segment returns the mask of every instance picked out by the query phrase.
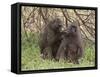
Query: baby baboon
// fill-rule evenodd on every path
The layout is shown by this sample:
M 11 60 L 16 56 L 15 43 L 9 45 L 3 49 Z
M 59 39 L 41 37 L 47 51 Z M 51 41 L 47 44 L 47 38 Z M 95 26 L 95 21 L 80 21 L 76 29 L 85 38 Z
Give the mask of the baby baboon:
M 55 58 L 56 55 L 55 55 L 58 49 L 59 44 L 60 46 L 61 38 L 60 39 L 61 34 L 62 22 L 60 19 L 57 18 L 49 22 L 47 26 L 45 26 L 45 27 L 42 34 L 41 33 L 40 40 L 40 47 L 42 56 L 46 57 L 44 58 L 49 57 Z M 56 43 L 57 45 L 58 46 L 55 45 Z M 55 49 L 54 50 L 54 48 L 55 48 Z M 49 55 L 50 56 L 48 56 L 48 55 Z
M 59 60 L 61 58 L 65 58 L 66 55 L 66 57 L 69 61 L 75 63 L 76 64 L 80 63 L 78 61 L 78 59 L 82 57 L 83 53 L 82 43 L 81 34 L 79 27 L 79 22 L 78 21 L 74 21 L 68 28 L 66 34 L 64 34 L 63 39 L 59 48 L 57 52 L 56 59 Z

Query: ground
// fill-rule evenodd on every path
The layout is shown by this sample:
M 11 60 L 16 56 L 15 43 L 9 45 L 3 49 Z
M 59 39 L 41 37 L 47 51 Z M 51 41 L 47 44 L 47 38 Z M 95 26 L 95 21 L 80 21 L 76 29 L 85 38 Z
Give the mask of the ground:
M 84 49 L 85 53 L 84 51 L 84 56 L 79 60 L 80 64 L 67 63 L 69 62 L 65 60 L 60 60 L 59 62 L 54 60 L 46 59 L 45 60 L 40 57 L 40 50 L 38 42 L 39 39 L 38 38 L 35 34 L 33 37 L 23 38 L 24 37 L 23 35 L 22 39 L 23 37 L 22 42 L 22 46 L 21 50 L 22 48 L 21 55 L 21 69 L 22 71 L 29 70 L 34 70 L 47 69 L 51 69 L 66 68 L 70 68 L 85 67 L 91 67 L 95 66 L 95 48 L 94 44 L 93 44 L 90 42 L 86 42 L 84 46 L 85 46 Z M 25 40 L 27 39 L 32 39 L 30 40 Z

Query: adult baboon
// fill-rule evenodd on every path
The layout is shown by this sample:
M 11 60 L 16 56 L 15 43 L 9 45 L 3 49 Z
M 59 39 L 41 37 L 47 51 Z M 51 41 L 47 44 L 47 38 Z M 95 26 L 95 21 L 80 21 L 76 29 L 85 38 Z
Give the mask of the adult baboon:
M 61 35 L 62 21 L 58 18 L 55 19 L 49 22 L 47 26 L 45 26 L 45 27 L 42 34 L 41 33 L 40 40 L 40 44 L 41 54 L 43 58 L 49 58 L 47 57 L 51 58 L 55 58 L 58 48 L 61 42 L 61 36 L 60 38 Z
M 63 35 L 63 39 L 59 48 L 57 52 L 56 59 L 59 60 L 61 58 L 65 58 L 66 57 L 69 61 L 74 63 L 77 64 L 79 63 L 78 59 L 82 57 L 83 53 L 82 41 L 81 37 L 81 33 L 79 27 L 79 22 L 78 21 L 74 21 L 67 29 L 67 32 Z

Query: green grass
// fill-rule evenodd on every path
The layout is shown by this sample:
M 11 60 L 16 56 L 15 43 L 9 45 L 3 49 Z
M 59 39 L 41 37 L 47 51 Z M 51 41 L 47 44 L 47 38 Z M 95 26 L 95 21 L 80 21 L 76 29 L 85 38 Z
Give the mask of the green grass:
M 44 61 L 40 56 L 40 51 L 38 41 L 39 40 L 38 35 L 34 34 L 29 33 L 27 34 L 29 35 L 27 39 L 23 33 L 22 36 L 22 49 L 21 54 L 22 52 L 21 57 L 21 68 L 23 69 L 20 69 L 24 71 L 27 70 L 36 70 L 45 69 L 49 69 L 64 68 L 70 68 L 85 67 L 91 67 L 95 66 L 95 48 L 94 50 L 95 46 L 90 42 L 87 42 L 87 40 L 84 48 L 85 53 L 84 51 L 84 55 L 83 58 L 82 58 L 79 60 L 80 64 L 77 64 L 69 63 L 65 60 L 60 60 L 58 63 L 58 61 L 46 59 Z

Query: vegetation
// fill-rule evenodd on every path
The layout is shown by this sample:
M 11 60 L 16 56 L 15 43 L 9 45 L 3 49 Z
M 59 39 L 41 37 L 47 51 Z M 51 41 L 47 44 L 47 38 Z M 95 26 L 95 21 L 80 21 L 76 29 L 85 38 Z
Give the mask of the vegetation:
M 86 67 L 91 67 L 95 66 L 95 12 L 94 10 L 90 10 L 72 9 L 54 8 L 34 7 L 22 6 L 21 15 L 21 48 L 21 67 L 22 69 L 20 70 L 38 70 L 42 69 L 65 68 L 69 68 Z M 45 60 L 40 57 L 39 38 L 40 40 L 39 35 L 43 30 L 47 23 L 51 20 L 55 18 L 56 17 L 57 17 L 61 19 L 63 23 L 63 30 L 65 30 L 71 22 L 75 19 L 79 21 L 80 25 L 80 27 L 79 25 L 81 31 L 82 37 L 84 41 L 83 43 L 84 47 L 84 55 L 80 60 L 80 64 L 76 64 L 70 63 L 66 60 L 60 60 L 59 62 L 54 60 L 46 59 Z
M 22 64 L 22 70 L 33 70 L 48 69 L 65 68 L 69 68 L 84 67 L 91 67 L 95 66 L 95 50 L 94 46 L 95 48 L 94 44 L 90 43 L 92 42 L 86 41 L 85 42 L 85 48 L 84 46 L 85 50 L 84 50 L 85 52 L 83 58 L 80 59 L 80 64 L 67 63 L 69 62 L 65 60 L 61 60 L 58 62 L 54 60 L 46 59 L 45 60 L 40 57 L 40 51 L 38 42 L 39 38 L 37 37 L 40 37 L 36 34 L 33 35 L 33 37 L 31 33 L 27 34 L 29 35 L 29 39 L 32 39 L 29 41 L 24 37 L 26 36 L 22 36 L 22 38 L 24 38 L 22 41 L 22 55 L 21 60 L 22 58 L 21 62 L 22 60 L 21 66 Z

